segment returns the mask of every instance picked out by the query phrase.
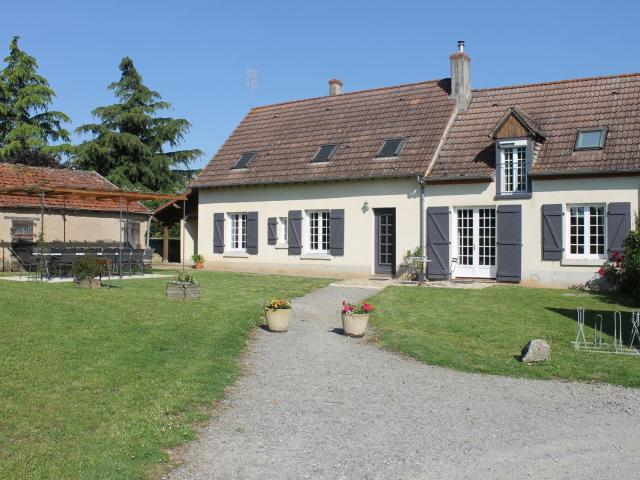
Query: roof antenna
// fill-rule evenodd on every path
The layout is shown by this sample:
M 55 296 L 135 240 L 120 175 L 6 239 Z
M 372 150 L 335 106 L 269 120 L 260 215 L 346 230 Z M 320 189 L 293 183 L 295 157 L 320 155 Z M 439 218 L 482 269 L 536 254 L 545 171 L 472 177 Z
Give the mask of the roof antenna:
M 246 69 L 246 84 L 250 94 L 250 100 L 253 104 L 254 97 L 254 93 L 257 88 L 258 71 L 253 69 Z

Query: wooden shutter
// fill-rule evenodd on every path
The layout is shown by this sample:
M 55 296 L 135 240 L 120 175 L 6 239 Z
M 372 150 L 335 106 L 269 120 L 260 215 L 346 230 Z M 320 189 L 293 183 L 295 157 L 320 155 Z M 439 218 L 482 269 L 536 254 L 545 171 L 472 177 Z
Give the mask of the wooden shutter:
M 330 211 L 330 254 L 336 256 L 344 256 L 344 209 L 335 209 Z
M 268 245 L 276 245 L 277 243 L 277 218 L 273 217 L 269 217 L 267 221 L 268 231 Z
M 258 212 L 247 212 L 246 236 L 246 250 L 248 254 L 254 255 L 258 253 Z
M 617 254 L 622 255 L 624 252 L 624 243 L 631 229 L 631 207 L 630 202 L 608 203 L 607 218 L 607 248 L 609 259 Z
M 563 209 L 562 204 L 551 204 L 542 206 L 542 260 L 561 260 L 563 255 Z
M 497 236 L 497 281 L 508 282 L 518 282 L 521 280 L 522 234 L 522 209 L 521 205 L 499 205 L 497 211 L 497 227 L 498 231 Z
M 301 254 L 302 244 L 301 240 L 302 218 L 302 212 L 299 210 L 293 210 L 288 212 L 288 255 L 297 255 Z
M 429 207 L 427 210 L 427 257 L 430 261 L 427 267 L 427 276 L 429 280 L 439 280 L 446 279 L 450 276 L 449 257 L 450 250 L 449 229 L 449 207 Z
M 213 253 L 224 253 L 224 227 L 225 217 L 224 213 L 214 213 L 214 219 L 213 246 Z

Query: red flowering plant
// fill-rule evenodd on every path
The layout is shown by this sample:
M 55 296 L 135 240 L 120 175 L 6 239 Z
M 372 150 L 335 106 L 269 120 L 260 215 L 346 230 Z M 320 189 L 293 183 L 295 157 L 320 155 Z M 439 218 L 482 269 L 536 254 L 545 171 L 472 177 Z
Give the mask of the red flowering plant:
M 614 286 L 621 293 L 640 303 L 640 218 L 636 217 L 636 227 L 629 233 L 624 242 L 624 255 L 616 252 L 612 255 L 611 259 L 598 271 L 601 278 L 605 279 Z
M 267 301 L 265 305 L 265 309 L 270 310 L 283 310 L 292 308 L 290 300 L 280 299 L 274 297 L 269 301 Z
M 359 314 L 367 314 L 373 311 L 374 307 L 369 303 L 365 302 L 361 302 L 349 303 L 343 300 L 342 304 L 341 313 L 346 315 Z

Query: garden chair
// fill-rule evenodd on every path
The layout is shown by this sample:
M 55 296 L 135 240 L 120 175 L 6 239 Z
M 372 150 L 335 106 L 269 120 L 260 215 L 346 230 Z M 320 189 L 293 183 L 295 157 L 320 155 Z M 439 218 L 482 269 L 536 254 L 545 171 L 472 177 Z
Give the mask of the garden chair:
M 131 254 L 131 266 L 132 272 L 139 271 L 141 275 L 144 275 L 144 249 L 134 249 Z
M 62 278 L 64 273 L 67 272 L 71 275 L 76 259 L 76 248 L 66 248 L 62 250 L 61 255 L 51 257 L 51 265 L 52 269 L 57 271 L 59 278 Z

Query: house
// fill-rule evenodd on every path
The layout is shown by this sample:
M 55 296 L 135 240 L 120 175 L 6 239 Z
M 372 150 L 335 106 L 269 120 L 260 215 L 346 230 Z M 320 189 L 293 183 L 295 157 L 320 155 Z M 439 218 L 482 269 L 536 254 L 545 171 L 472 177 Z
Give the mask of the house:
M 621 251 L 639 204 L 640 170 L 640 73 L 484 89 L 471 89 L 470 60 L 461 41 L 457 52 L 450 56 L 451 78 L 343 94 L 340 80 L 330 80 L 328 96 L 253 108 L 190 187 L 198 192 L 197 246 L 210 268 L 340 276 L 397 275 L 406 251 L 425 245 L 429 279 L 472 277 L 539 285 L 567 286 L 590 280 L 609 256 Z
M 121 240 L 121 224 L 123 240 L 136 247 L 145 245 L 145 234 L 150 213 L 143 205 L 137 202 L 121 202 L 117 197 L 81 195 L 83 191 L 120 192 L 115 186 L 97 173 L 68 169 L 59 169 L 0 163 L 0 240 L 4 246 L 16 241 L 35 242 L 42 228 L 45 242 L 118 244 Z M 70 193 L 51 193 L 61 188 Z M 45 192 L 41 197 L 39 191 Z

